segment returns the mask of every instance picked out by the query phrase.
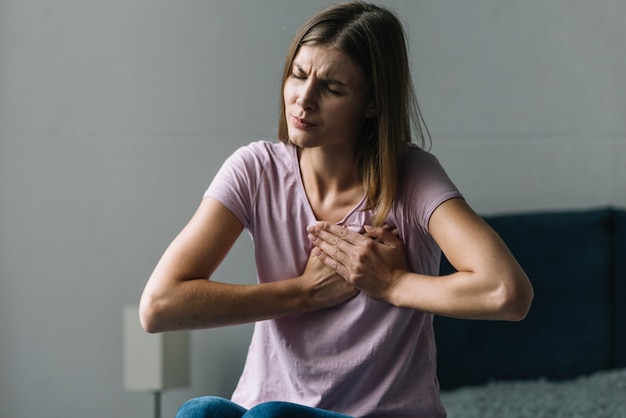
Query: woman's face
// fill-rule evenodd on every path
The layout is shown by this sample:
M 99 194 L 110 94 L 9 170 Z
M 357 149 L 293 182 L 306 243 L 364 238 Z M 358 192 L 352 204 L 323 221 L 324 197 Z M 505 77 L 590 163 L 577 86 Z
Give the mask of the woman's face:
M 375 115 L 375 108 L 367 93 L 367 85 L 360 67 L 348 56 L 337 49 L 325 46 L 302 46 L 293 61 L 291 74 L 285 82 L 283 94 L 289 137 L 295 145 L 306 148 L 335 145 L 354 147 L 364 120 Z

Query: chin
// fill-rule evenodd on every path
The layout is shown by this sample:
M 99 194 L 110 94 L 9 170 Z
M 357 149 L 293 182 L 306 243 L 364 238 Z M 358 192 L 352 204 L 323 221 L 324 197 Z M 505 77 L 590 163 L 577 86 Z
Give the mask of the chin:
M 298 139 L 294 139 L 296 140 L 290 138 L 290 142 L 295 146 L 299 148 L 309 148 L 312 147 L 305 142 L 299 141 Z
M 298 132 L 295 132 L 295 134 L 291 134 L 294 132 L 289 132 L 289 141 L 296 146 L 305 148 L 311 146 L 310 141 L 308 141 L 305 137 L 304 139 L 302 134 Z

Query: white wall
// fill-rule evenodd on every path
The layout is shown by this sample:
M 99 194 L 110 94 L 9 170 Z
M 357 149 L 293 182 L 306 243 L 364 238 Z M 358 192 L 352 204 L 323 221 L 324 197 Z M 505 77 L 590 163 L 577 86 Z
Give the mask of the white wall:
M 81 1 L 3 0 L 0 4 L 0 417 L 64 416 L 75 417 L 139 417 L 153 413 L 150 395 L 124 391 L 122 375 L 122 306 L 137 302 L 144 284 L 164 248 L 192 214 L 202 194 L 223 159 L 241 144 L 274 136 L 279 73 L 283 56 L 294 32 L 304 19 L 329 1 L 293 1 L 141 0 Z M 418 95 L 433 136 L 433 150 L 472 204 L 481 213 L 626 204 L 626 4 L 618 0 L 534 0 L 522 2 L 491 0 L 396 1 L 384 2 L 397 9 L 408 27 Z M 171 416 L 184 399 L 203 394 L 228 395 L 241 364 L 251 326 L 192 333 L 192 387 L 164 394 L 164 416 Z M 250 240 L 244 235 L 220 270 L 219 276 L 248 282 L 253 275 Z
M 412 41 L 419 96 L 425 108 L 426 117 L 435 137 L 433 149 L 474 206 L 483 213 L 571 207 L 585 207 L 604 204 L 625 205 L 626 194 L 626 3 L 618 1 L 488 1 L 445 1 L 439 2 L 407 2 L 406 14 L 412 25 Z

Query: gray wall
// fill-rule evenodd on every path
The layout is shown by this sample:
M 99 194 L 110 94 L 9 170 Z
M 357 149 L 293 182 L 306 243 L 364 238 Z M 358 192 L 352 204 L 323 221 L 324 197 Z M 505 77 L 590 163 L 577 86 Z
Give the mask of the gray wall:
M 279 73 L 286 48 L 302 20 L 329 1 L 130 0 L 90 1 L 1 0 L 0 9 L 0 417 L 140 417 L 153 413 L 150 395 L 124 391 L 122 375 L 122 306 L 137 303 L 144 283 L 166 245 L 189 219 L 221 161 L 241 144 L 274 136 Z M 473 206 L 481 213 L 592 207 L 609 204 L 626 206 L 626 2 L 619 0 L 533 0 L 521 2 L 490 0 L 396 1 L 383 2 L 397 9 L 408 27 L 418 95 L 433 136 L 433 149 Z M 228 396 L 241 365 L 251 326 L 192 333 L 192 387 L 168 392 L 163 397 L 164 416 L 171 416 L 184 399 L 208 393 Z M 244 235 L 219 272 L 220 279 L 252 280 L 251 242 Z

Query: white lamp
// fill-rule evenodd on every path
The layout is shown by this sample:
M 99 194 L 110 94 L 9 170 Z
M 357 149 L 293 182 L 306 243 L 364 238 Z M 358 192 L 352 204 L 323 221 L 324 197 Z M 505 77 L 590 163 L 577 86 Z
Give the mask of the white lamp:
M 140 324 L 137 306 L 126 306 L 124 310 L 124 383 L 126 390 L 154 393 L 155 400 L 155 418 L 160 416 L 161 393 L 168 388 L 184 387 L 189 385 L 189 331 L 170 332 L 157 334 L 150 334 L 144 331 Z

